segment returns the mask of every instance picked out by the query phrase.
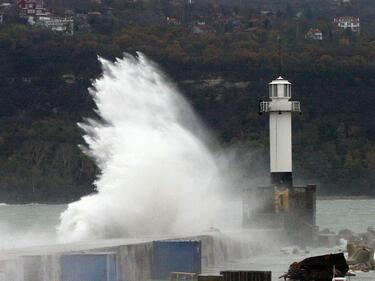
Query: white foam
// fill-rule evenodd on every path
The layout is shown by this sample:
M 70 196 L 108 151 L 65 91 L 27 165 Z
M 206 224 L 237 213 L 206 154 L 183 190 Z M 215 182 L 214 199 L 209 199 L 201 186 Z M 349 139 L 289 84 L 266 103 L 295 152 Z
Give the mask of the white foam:
M 104 75 L 95 81 L 91 92 L 97 106 L 98 114 L 105 122 L 90 120 L 80 125 L 85 131 L 85 140 L 88 146 L 87 152 L 93 156 L 101 170 L 101 174 L 95 183 L 98 193 L 94 195 L 84 197 L 80 200 L 69 205 L 66 211 L 62 213 L 58 233 L 62 242 L 79 240 L 155 234 L 192 232 L 216 226 L 218 210 L 222 207 L 223 202 L 220 198 L 220 192 L 225 185 L 215 158 L 203 140 L 209 139 L 189 106 L 176 89 L 161 73 L 155 65 L 141 54 L 136 58 L 127 55 L 114 63 L 101 59 Z

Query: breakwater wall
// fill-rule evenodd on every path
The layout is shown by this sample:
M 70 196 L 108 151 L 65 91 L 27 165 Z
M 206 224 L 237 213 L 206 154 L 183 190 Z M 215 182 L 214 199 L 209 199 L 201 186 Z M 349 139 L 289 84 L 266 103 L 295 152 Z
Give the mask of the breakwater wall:
M 191 268 L 198 273 L 205 272 L 207 268 L 225 263 L 232 260 L 245 258 L 260 251 L 259 243 L 252 239 L 250 234 L 223 234 L 219 232 L 207 233 L 207 234 L 178 237 L 167 237 L 126 240 L 107 240 L 82 244 L 54 245 L 11 250 L 0 252 L 0 280 L 15 281 L 105 281 L 146 281 L 154 279 L 155 263 L 155 241 L 165 241 L 180 245 L 177 241 L 184 241 L 185 249 L 177 246 L 165 254 L 165 263 L 173 263 L 168 265 L 162 263 L 159 267 L 166 266 L 172 270 L 179 271 L 181 265 L 173 264 L 182 255 L 190 255 L 185 258 L 186 263 L 199 263 L 199 267 L 195 266 Z M 196 246 L 199 242 L 198 254 L 189 254 L 190 244 Z M 85 267 L 87 272 L 80 270 Z M 93 276 L 100 276 L 97 280 Z

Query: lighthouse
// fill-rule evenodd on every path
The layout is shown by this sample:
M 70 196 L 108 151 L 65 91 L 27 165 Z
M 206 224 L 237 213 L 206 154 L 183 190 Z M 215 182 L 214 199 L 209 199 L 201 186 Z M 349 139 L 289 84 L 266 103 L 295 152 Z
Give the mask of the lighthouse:
M 291 101 L 291 83 L 279 76 L 277 79 L 269 83 L 269 97 L 270 101 L 260 101 L 259 113 L 269 113 L 270 152 L 270 167 L 271 185 L 283 189 L 293 187 L 292 168 L 292 112 L 300 112 L 300 103 L 297 101 Z
M 259 114 L 268 113 L 269 117 L 270 151 L 270 184 L 263 186 L 248 186 L 243 191 L 243 227 L 251 229 L 255 228 L 264 229 L 283 230 L 292 243 L 302 243 L 311 242 L 315 239 L 316 229 L 316 185 L 313 184 L 301 185 L 296 186 L 293 182 L 292 170 L 292 114 L 295 112 L 300 113 L 300 102 L 291 100 L 291 83 L 282 77 L 281 76 L 269 83 L 269 99 L 266 101 L 261 101 L 259 105 Z

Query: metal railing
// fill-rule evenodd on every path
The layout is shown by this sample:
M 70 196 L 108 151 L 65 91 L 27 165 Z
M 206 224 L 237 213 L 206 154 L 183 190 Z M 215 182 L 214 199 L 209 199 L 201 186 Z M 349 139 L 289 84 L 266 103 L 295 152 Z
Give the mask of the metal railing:
M 269 102 L 261 101 L 259 105 L 259 113 L 269 112 L 270 108 L 270 104 Z
M 278 106 L 277 103 L 271 110 L 271 102 L 265 101 L 261 101 L 259 104 L 259 114 L 260 114 L 272 111 L 277 111 L 281 112 L 285 111 L 292 112 L 301 112 L 300 103 L 299 101 L 291 101 L 290 104 Z
M 299 101 L 294 101 L 290 102 L 292 103 L 292 112 L 301 112 L 300 103 Z

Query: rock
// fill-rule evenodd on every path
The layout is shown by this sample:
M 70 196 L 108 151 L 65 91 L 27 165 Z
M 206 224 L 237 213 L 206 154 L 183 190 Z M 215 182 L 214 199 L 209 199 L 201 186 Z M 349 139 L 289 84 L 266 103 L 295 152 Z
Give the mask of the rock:
M 327 228 L 326 228 L 322 230 L 318 233 L 323 234 L 329 234 L 332 232 Z
M 355 235 L 354 232 L 350 231 L 352 230 L 346 229 L 341 230 L 338 234 L 341 237 L 339 238 L 343 238 L 347 240 L 348 240 Z
M 356 249 L 356 247 L 354 243 L 348 243 L 347 246 L 348 257 L 351 257 L 354 253 Z
M 369 248 L 375 249 L 375 239 L 373 239 L 368 245 Z
M 370 248 L 364 246 L 360 246 L 355 248 L 354 252 L 353 254 L 348 256 L 347 262 L 349 265 L 366 264 L 367 268 L 372 269 L 372 265 L 374 253 L 374 250 Z M 349 248 L 348 247 L 348 251 L 349 253 Z M 351 252 L 353 250 L 351 249 L 350 249 Z
M 350 270 L 355 271 L 360 271 L 367 272 L 372 268 L 370 268 L 364 263 L 357 263 L 359 264 L 351 265 L 349 266 Z
M 375 235 L 371 232 L 367 232 L 361 235 L 363 243 L 365 244 L 369 244 L 371 241 L 375 239 Z
M 367 232 L 369 232 L 373 234 L 375 237 L 375 228 L 373 227 L 368 227 L 367 230 Z

